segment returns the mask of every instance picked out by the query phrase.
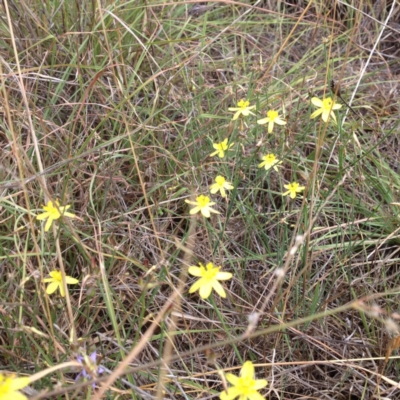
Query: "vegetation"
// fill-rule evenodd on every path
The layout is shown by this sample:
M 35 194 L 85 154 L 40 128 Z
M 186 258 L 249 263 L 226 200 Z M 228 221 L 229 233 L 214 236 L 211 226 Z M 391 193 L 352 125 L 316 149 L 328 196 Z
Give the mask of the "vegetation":
M 6 0 L 2 1 L 0 79 L 2 102 L 0 184 L 0 399 L 213 399 L 394 399 L 400 395 L 398 352 L 400 344 L 399 203 L 399 103 L 400 4 L 393 0 L 381 1 L 263 0 L 242 1 L 146 0 L 122 1 Z

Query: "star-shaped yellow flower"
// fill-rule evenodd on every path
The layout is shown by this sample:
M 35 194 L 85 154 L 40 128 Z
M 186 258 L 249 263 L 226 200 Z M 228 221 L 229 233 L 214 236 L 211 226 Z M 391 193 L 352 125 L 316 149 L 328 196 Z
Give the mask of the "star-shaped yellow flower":
M 264 379 L 256 380 L 255 377 L 254 364 L 250 361 L 246 361 L 241 369 L 239 377 L 229 373 L 226 374 L 227 381 L 233 385 L 225 391 L 220 394 L 220 400 L 233 400 L 237 397 L 239 397 L 239 400 L 264 400 L 264 397 L 257 391 L 267 386 L 268 381 Z
M 50 228 L 54 220 L 58 219 L 62 216 L 66 216 L 71 218 L 75 218 L 74 214 L 67 212 L 67 210 L 71 207 L 70 205 L 64 206 L 60 206 L 59 200 L 56 200 L 56 207 L 52 201 L 48 201 L 47 205 L 43 206 L 43 208 L 45 211 L 44 213 L 40 214 L 35 218 L 38 220 L 42 220 L 47 219 L 45 228 L 46 233 Z
M 65 298 L 65 292 L 63 283 L 62 279 L 62 275 L 61 271 L 56 270 L 49 272 L 50 278 L 46 278 L 45 277 L 44 282 L 48 283 L 49 281 L 50 283 L 47 287 L 46 292 L 47 294 L 51 294 L 53 293 L 59 288 L 61 296 Z M 76 279 L 69 276 L 65 277 L 67 285 L 68 284 L 76 284 L 80 282 Z
M 267 112 L 267 117 L 263 119 L 257 120 L 257 123 L 261 125 L 268 123 L 268 133 L 272 133 L 273 129 L 275 123 L 279 125 L 285 125 L 286 123 L 287 122 L 280 118 L 278 112 L 273 110 L 271 110 Z
M 322 118 L 324 122 L 327 122 L 330 116 L 332 117 L 335 122 L 336 122 L 336 117 L 334 112 L 332 111 L 340 109 L 343 106 L 340 104 L 338 104 L 334 101 L 333 101 L 331 97 L 323 98 L 325 99 L 321 100 L 315 97 L 314 96 L 311 100 L 312 104 L 319 108 L 319 109 L 313 112 L 310 117 L 312 119 L 322 114 Z
M 216 267 L 213 263 L 209 262 L 204 268 L 203 264 L 199 263 L 200 267 L 194 266 L 189 267 L 188 273 L 192 275 L 200 278 L 190 288 L 188 293 L 193 293 L 198 290 L 201 298 L 206 299 L 209 297 L 213 288 L 221 297 L 225 298 L 226 294 L 224 289 L 218 281 L 221 280 L 228 280 L 232 278 L 232 273 L 226 272 L 220 272 L 221 267 Z
M 255 115 L 251 110 L 255 108 L 257 106 L 250 106 L 250 102 L 243 99 L 237 103 L 237 107 L 231 107 L 227 109 L 230 111 L 235 111 L 235 113 L 232 119 L 233 120 L 237 120 L 241 114 L 245 117 L 251 114 Z
M 219 158 L 223 158 L 225 156 L 225 152 L 231 148 L 234 144 L 235 143 L 230 143 L 228 146 L 228 138 L 227 138 L 222 141 L 223 142 L 213 144 L 213 147 L 216 151 L 210 154 L 210 156 L 218 155 Z
M 284 185 L 284 188 L 289 189 L 281 195 L 285 196 L 290 194 L 291 199 L 295 199 L 298 193 L 302 192 L 305 188 L 305 186 L 300 186 L 299 183 L 295 182 L 291 183 L 287 184 L 289 185 Z
M 230 190 L 234 188 L 235 187 L 222 176 L 217 176 L 215 179 L 215 183 L 210 186 L 210 190 L 211 194 L 216 194 L 219 190 L 221 194 L 221 196 L 225 198 L 227 196 L 225 190 Z
M 0 373 L 0 400 L 27 400 L 27 397 L 19 392 L 19 390 L 29 385 L 30 381 L 30 377 L 23 377 L 19 378 L 14 375 L 6 376 Z
M 273 168 L 277 173 L 278 171 L 278 167 L 281 163 L 282 165 L 282 161 L 279 161 L 274 154 L 270 153 L 262 157 L 263 162 L 261 162 L 258 166 L 258 168 L 262 168 L 264 167 L 267 171 L 271 168 Z
M 189 200 L 185 200 L 186 203 L 197 206 L 190 210 L 190 214 L 192 215 L 197 213 L 200 211 L 203 216 L 207 218 L 211 217 L 210 216 L 210 213 L 214 213 L 219 214 L 219 212 L 210 207 L 216 204 L 215 202 L 211 202 L 209 197 L 207 196 L 201 195 L 197 197 L 195 202 Z

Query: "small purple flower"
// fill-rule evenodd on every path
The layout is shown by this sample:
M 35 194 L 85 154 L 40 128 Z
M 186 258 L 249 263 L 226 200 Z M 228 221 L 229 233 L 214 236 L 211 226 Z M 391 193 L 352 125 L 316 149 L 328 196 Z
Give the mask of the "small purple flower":
M 75 380 L 77 381 L 79 378 L 83 377 L 84 380 L 88 380 L 95 379 L 101 374 L 105 372 L 105 369 L 101 366 L 96 363 L 97 358 L 97 354 L 95 350 L 89 357 L 86 354 L 82 356 L 77 356 L 77 361 L 82 365 L 83 369 L 78 375 Z M 95 382 L 92 385 L 93 389 L 95 386 Z

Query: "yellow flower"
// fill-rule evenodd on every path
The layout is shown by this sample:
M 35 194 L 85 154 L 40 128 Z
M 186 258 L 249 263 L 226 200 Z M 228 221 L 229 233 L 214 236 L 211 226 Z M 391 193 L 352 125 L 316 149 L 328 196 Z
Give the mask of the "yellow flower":
M 197 206 L 190 210 L 191 215 L 195 214 L 200 211 L 203 216 L 209 219 L 211 211 L 213 213 L 219 214 L 219 212 L 210 207 L 216 204 L 215 202 L 211 202 L 209 197 L 207 196 L 201 195 L 197 197 L 195 202 L 189 200 L 185 200 L 186 203 Z
M 226 378 L 233 386 L 229 388 L 225 391 L 220 394 L 220 400 L 233 400 L 237 397 L 239 397 L 239 400 L 264 400 L 264 397 L 257 391 L 267 386 L 268 381 L 264 379 L 258 380 L 254 379 L 255 377 L 254 364 L 250 361 L 246 361 L 241 369 L 239 377 L 229 373 L 226 374 Z
M 61 296 L 65 298 L 65 292 L 63 283 L 62 278 L 62 274 L 60 271 L 54 270 L 48 274 L 52 277 L 50 278 L 45 278 L 44 281 L 45 283 L 51 282 L 47 287 L 46 292 L 47 294 L 51 294 L 53 293 L 59 288 Z M 80 282 L 76 279 L 69 276 L 65 277 L 67 285 L 68 284 L 76 284 Z
M 338 104 L 334 101 L 333 101 L 331 97 L 323 98 L 325 99 L 321 100 L 315 97 L 314 96 L 311 100 L 312 104 L 319 108 L 318 110 L 314 111 L 311 115 L 311 119 L 315 118 L 321 114 L 322 114 L 322 118 L 324 122 L 327 122 L 330 115 L 336 123 L 336 118 L 335 114 L 332 110 L 337 110 L 341 108 L 343 106 L 340 104 Z
M 210 261 L 205 267 L 199 262 L 200 267 L 194 266 L 189 267 L 188 273 L 192 275 L 200 278 L 189 288 L 189 293 L 193 293 L 199 289 L 200 298 L 207 299 L 210 295 L 213 288 L 221 297 L 225 298 L 226 294 L 224 289 L 218 281 L 221 280 L 228 280 L 232 278 L 232 273 L 226 272 L 220 272 L 220 267 L 215 267 Z
M 230 182 L 226 181 L 224 177 L 222 176 L 217 176 L 215 179 L 215 183 L 210 186 L 210 191 L 212 194 L 216 194 L 219 190 L 220 192 L 222 197 L 226 198 L 226 194 L 225 190 L 230 190 L 234 188 L 234 187 Z
M 271 110 L 267 112 L 267 117 L 263 119 L 257 120 L 257 123 L 261 125 L 268 123 L 268 133 L 272 133 L 273 129 L 275 123 L 279 125 L 285 125 L 287 121 L 282 120 L 279 116 L 278 112 L 273 110 Z
M 0 400 L 27 400 L 27 397 L 19 392 L 19 390 L 27 386 L 30 382 L 30 378 L 28 377 L 17 378 L 15 375 L 7 376 L 0 374 Z
M 282 165 L 282 161 L 279 161 L 274 154 L 270 153 L 262 157 L 263 162 L 261 162 L 258 166 L 258 168 L 266 167 L 264 169 L 268 171 L 271 167 L 272 168 L 277 172 L 278 172 L 278 167 L 281 163 Z
M 56 200 L 56 207 L 55 204 L 54 206 L 52 201 L 48 201 L 47 205 L 42 207 L 45 211 L 44 213 L 40 214 L 35 218 L 38 220 L 42 220 L 47 219 L 47 221 L 45 227 L 45 231 L 47 232 L 50 228 L 52 224 L 53 221 L 58 219 L 62 216 L 66 216 L 71 218 L 75 218 L 75 215 L 66 211 L 71 207 L 70 205 L 64 206 L 60 206 L 60 204 L 58 200 Z
M 227 138 L 222 141 L 223 142 L 213 144 L 213 147 L 216 151 L 209 155 L 212 156 L 217 155 L 218 153 L 219 158 L 223 158 L 225 156 L 225 152 L 231 148 L 234 144 L 234 143 L 229 144 L 229 147 L 228 144 L 228 138 Z
M 285 196 L 289 194 L 292 199 L 296 198 L 297 193 L 298 193 L 302 192 L 305 188 L 304 186 L 300 186 L 299 183 L 295 182 L 291 183 L 287 184 L 289 185 L 284 185 L 284 188 L 289 189 L 281 195 Z
M 249 106 L 250 102 L 243 99 L 237 103 L 237 107 L 232 107 L 227 109 L 230 111 L 235 111 L 235 113 L 232 119 L 233 120 L 237 120 L 240 115 L 247 116 L 250 114 L 255 115 L 254 113 L 249 110 L 253 110 L 256 106 Z

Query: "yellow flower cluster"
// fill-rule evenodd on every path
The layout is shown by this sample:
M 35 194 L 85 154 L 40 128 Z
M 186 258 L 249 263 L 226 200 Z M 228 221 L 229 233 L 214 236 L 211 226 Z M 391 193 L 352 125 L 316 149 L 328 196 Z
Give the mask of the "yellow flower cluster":
M 219 280 L 227 280 L 232 277 L 232 273 L 221 272 L 220 267 L 216 267 L 213 263 L 209 262 L 204 266 L 201 262 L 199 267 L 193 266 L 189 267 L 189 274 L 199 278 L 189 289 L 189 294 L 198 291 L 203 300 L 209 297 L 213 289 L 222 297 L 226 296 L 225 290 L 219 282 Z M 210 218 L 211 214 L 219 214 L 221 213 L 212 207 L 216 205 L 207 195 L 200 195 L 196 197 L 195 201 L 185 200 L 188 204 L 195 206 L 190 211 L 191 216 L 200 212 L 206 218 Z M 311 119 L 322 114 L 322 119 L 326 122 L 330 116 L 335 119 L 333 111 L 340 108 L 340 105 L 335 104 L 330 98 L 324 99 L 323 101 L 313 98 L 312 103 L 321 108 L 312 114 Z M 255 115 L 252 110 L 256 107 L 247 100 L 242 99 L 237 103 L 237 107 L 232 107 L 228 110 L 234 112 L 232 120 L 236 120 L 240 117 L 246 117 L 250 115 Z M 227 197 L 226 191 L 234 189 L 234 187 L 231 182 L 227 181 L 224 176 L 219 175 L 215 178 L 215 182 L 210 186 L 211 195 L 219 192 L 223 198 Z M 268 110 L 266 118 L 257 120 L 257 123 L 261 125 L 268 124 L 268 133 L 272 133 L 275 124 L 280 125 L 285 125 L 286 121 L 282 119 L 277 111 L 273 110 Z M 263 168 L 267 171 L 272 170 L 279 172 L 278 168 L 282 166 L 282 162 L 274 153 L 269 153 L 261 157 L 262 162 L 258 164 L 258 168 Z M 213 143 L 214 150 L 209 156 L 218 156 L 221 160 L 234 145 L 227 137 L 221 142 Z M 304 192 L 305 186 L 301 186 L 298 182 L 294 181 L 283 185 L 286 190 L 282 194 L 282 196 L 290 196 L 291 199 L 295 199 L 299 193 Z
M 43 205 L 44 212 L 36 216 L 36 219 L 40 221 L 43 220 L 47 220 L 45 226 L 45 232 L 48 232 L 53 222 L 63 217 L 76 218 L 75 214 L 73 214 L 67 211 L 72 206 L 68 205 L 62 207 L 57 199 L 54 204 L 50 199 L 44 207 Z M 49 273 L 50 278 L 45 278 L 44 281 L 46 283 L 51 283 L 47 286 L 46 293 L 48 294 L 52 294 L 58 289 L 59 289 L 61 296 L 65 298 L 65 289 L 63 276 L 61 271 L 54 270 Z M 80 282 L 76 279 L 66 275 L 65 278 L 65 284 L 76 284 Z
M 327 123 L 330 117 L 336 122 L 336 117 L 334 111 L 339 109 L 343 106 L 337 103 L 330 97 L 323 98 L 322 100 L 316 97 L 312 97 L 311 102 L 315 106 L 319 109 L 313 112 L 310 118 L 313 119 L 320 115 L 321 115 L 323 121 Z M 227 109 L 230 111 L 234 111 L 235 113 L 232 120 L 237 120 L 241 116 L 246 117 L 250 115 L 255 115 L 251 110 L 257 106 L 250 106 L 250 101 L 242 99 L 237 103 L 237 107 L 231 107 Z M 268 123 L 268 133 L 272 133 L 275 123 L 279 125 L 285 125 L 286 121 L 282 120 L 277 111 L 273 110 L 269 110 L 267 113 L 267 117 L 256 121 L 257 123 L 263 125 Z
M 187 203 L 196 206 L 189 211 L 191 215 L 200 212 L 204 217 L 209 218 L 212 213 L 219 214 L 219 211 L 212 208 L 216 203 L 211 201 L 210 197 L 205 195 L 196 196 L 196 201 L 186 200 Z M 333 110 L 339 109 L 341 105 L 336 104 L 332 99 L 328 98 L 321 101 L 316 98 L 312 99 L 313 104 L 320 106 L 320 110 L 318 110 L 311 115 L 311 119 L 321 114 L 324 121 L 327 121 L 330 115 L 335 119 Z M 235 112 L 232 120 L 236 120 L 241 116 L 246 117 L 250 115 L 256 115 L 251 111 L 256 108 L 248 100 L 242 99 L 237 103 L 237 107 L 230 107 L 229 110 Z M 268 110 L 266 118 L 256 120 L 259 125 L 268 124 L 268 133 L 272 133 L 275 124 L 280 125 L 285 125 L 286 123 L 275 110 Z M 219 192 L 223 198 L 227 197 L 226 191 L 234 188 L 232 184 L 225 179 L 225 177 L 219 175 L 215 178 L 215 182 L 211 185 L 210 190 L 211 194 L 215 194 Z M 271 169 L 277 172 L 283 162 L 273 153 L 269 153 L 261 157 L 262 161 L 257 167 L 263 168 L 267 171 Z M 210 154 L 211 157 L 217 155 L 220 159 L 224 158 L 227 152 L 232 149 L 235 143 L 230 143 L 227 137 L 221 142 L 212 143 L 215 151 Z M 297 195 L 305 189 L 305 186 L 301 186 L 298 182 L 295 181 L 284 185 L 286 191 L 281 194 L 284 196 L 290 195 L 290 198 L 295 199 Z
M 313 119 L 320 115 L 325 123 L 327 123 L 331 117 L 336 123 L 336 117 L 334 111 L 340 109 L 343 105 L 338 104 L 330 97 L 326 97 L 321 100 L 315 97 L 310 100 L 314 106 L 319 108 L 311 114 L 310 118 Z M 287 122 L 280 116 L 278 111 L 272 109 L 266 112 L 266 117 L 261 119 L 257 120 L 257 124 L 262 125 L 268 124 L 268 134 L 272 133 L 275 125 L 286 125 Z M 233 121 L 237 120 L 240 116 L 244 118 L 250 115 L 256 115 L 250 110 L 254 110 L 256 106 L 250 104 L 249 100 L 242 99 L 237 103 L 237 107 L 231 107 L 227 109 L 235 113 L 232 118 Z M 277 172 L 282 163 L 282 161 L 278 159 L 274 153 L 269 153 L 261 157 L 262 161 L 258 166 L 259 168 L 263 168 L 267 171 L 271 169 Z M 298 182 L 295 181 L 284 185 L 286 191 L 282 193 L 282 196 L 290 195 L 290 198 L 295 199 L 305 188 L 305 186 L 301 186 Z M 228 147 L 228 139 L 226 139 L 222 142 L 213 144 L 214 148 L 218 150 L 210 155 L 213 156 L 218 154 L 220 158 L 224 158 L 225 152 L 231 147 Z M 223 195 L 222 189 L 221 194 Z

